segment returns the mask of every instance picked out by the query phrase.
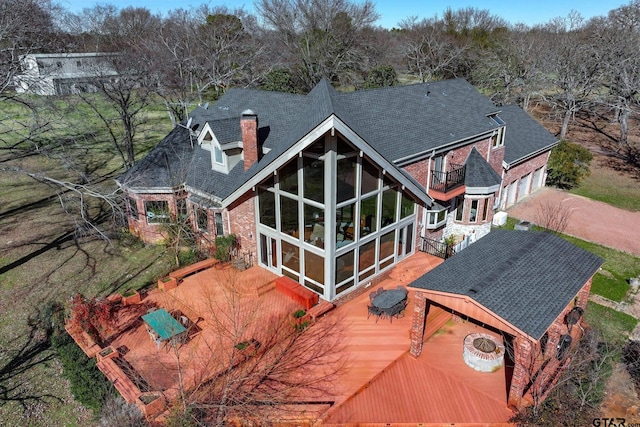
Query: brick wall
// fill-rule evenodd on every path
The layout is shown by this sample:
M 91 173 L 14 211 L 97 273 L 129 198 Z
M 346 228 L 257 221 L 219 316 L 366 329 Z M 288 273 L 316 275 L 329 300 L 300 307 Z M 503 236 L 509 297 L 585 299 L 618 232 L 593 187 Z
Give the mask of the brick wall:
M 177 214 L 176 199 L 175 194 L 140 194 L 130 193 L 126 195 L 136 202 L 136 206 L 138 211 L 138 219 L 128 216 L 128 225 L 131 233 L 147 243 L 161 243 L 166 237 L 162 230 L 163 224 L 149 224 L 146 215 L 145 202 L 150 201 L 166 201 L 168 205 L 170 216 L 175 218 Z
M 258 135 L 258 121 L 257 116 L 251 115 L 243 115 L 240 122 L 241 132 L 243 144 L 244 168 L 245 172 L 247 170 L 260 159 L 260 153 L 261 147 L 259 146 Z
M 419 357 L 422 351 L 424 334 L 426 323 L 426 318 L 428 313 L 429 305 L 423 292 L 416 291 L 414 301 L 414 312 L 412 316 L 412 322 L 410 334 L 411 339 L 410 350 L 410 355 L 414 357 Z
M 403 167 L 404 170 L 408 173 L 424 188 L 426 188 L 427 181 L 429 168 L 429 159 L 424 159 Z
M 506 187 L 513 182 L 516 182 L 525 176 L 545 166 L 551 151 L 548 151 L 533 158 L 506 171 L 505 172 L 502 182 L 502 187 L 503 201 L 506 196 Z M 515 200 L 518 200 L 520 189 L 518 183 L 516 186 L 516 191 Z M 527 190 L 527 194 L 531 191 L 533 180 L 533 175 L 529 182 L 529 186 Z M 542 182 L 542 186 L 544 186 L 544 182 Z
M 237 235 L 241 248 L 241 252 L 250 252 L 255 262 L 257 254 L 257 244 L 256 225 L 255 220 L 256 216 L 254 199 L 255 195 L 255 191 L 249 191 L 242 196 L 227 209 L 228 216 L 231 227 L 230 234 Z M 225 227 L 228 225 L 225 222 Z
M 544 353 L 538 344 L 529 341 L 524 337 L 515 337 L 514 342 L 515 365 L 509 395 L 509 405 L 515 408 L 519 408 L 522 402 L 522 396 L 533 375 L 537 374 L 537 379 L 530 392 L 542 393 L 539 399 L 543 399 L 550 390 L 557 379 L 556 371 L 567 365 L 556 360 L 557 346 L 562 335 L 570 334 L 573 340 L 571 345 L 575 346 L 582 336 L 582 328 L 575 326 L 569 329 L 565 321 L 566 315 L 576 306 L 585 310 L 592 282 L 592 277 L 585 284 L 577 294 L 577 300 L 572 300 L 556 318 L 546 331 L 548 338 Z M 542 371 L 538 372 L 545 360 L 550 360 Z

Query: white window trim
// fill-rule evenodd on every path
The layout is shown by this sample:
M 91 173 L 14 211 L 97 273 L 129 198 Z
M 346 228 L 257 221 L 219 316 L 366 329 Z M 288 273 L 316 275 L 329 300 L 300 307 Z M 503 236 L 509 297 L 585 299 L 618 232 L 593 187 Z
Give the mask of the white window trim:
M 446 213 L 448 209 L 444 208 L 439 210 L 426 210 L 426 229 L 436 229 L 446 224 L 447 220 L 447 216 Z M 445 212 L 444 218 L 440 221 L 437 221 L 437 218 L 440 212 Z M 432 223 L 430 218 L 433 214 L 436 221 Z

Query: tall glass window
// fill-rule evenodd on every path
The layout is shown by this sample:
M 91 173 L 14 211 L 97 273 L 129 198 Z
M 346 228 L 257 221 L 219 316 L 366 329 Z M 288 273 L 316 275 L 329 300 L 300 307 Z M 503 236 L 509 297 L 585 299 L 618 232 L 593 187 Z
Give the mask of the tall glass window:
M 303 159 L 303 178 L 304 198 L 312 200 L 322 203 L 324 200 L 324 163 L 322 160 L 305 157 Z
M 280 194 L 280 206 L 281 232 L 297 238 L 299 235 L 298 212 L 298 202 L 295 200 L 285 196 L 286 195 Z
M 274 193 L 263 188 L 259 187 L 258 190 L 259 214 L 260 219 L 260 223 L 269 227 L 276 230 L 275 200 L 275 195 Z
M 298 194 L 298 178 L 297 173 L 298 169 L 297 164 L 297 159 L 294 159 L 286 165 L 280 169 L 278 173 L 279 177 L 280 189 L 281 191 L 285 191 L 292 194 Z

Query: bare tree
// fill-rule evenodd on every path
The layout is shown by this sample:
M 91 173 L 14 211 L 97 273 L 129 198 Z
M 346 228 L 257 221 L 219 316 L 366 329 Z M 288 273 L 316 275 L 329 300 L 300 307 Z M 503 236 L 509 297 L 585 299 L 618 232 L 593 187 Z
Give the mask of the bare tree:
M 551 82 L 558 90 L 551 97 L 556 108 L 562 116 L 561 121 L 560 139 L 564 139 L 568 131 L 569 124 L 573 117 L 591 101 L 590 97 L 601 85 L 599 60 L 588 33 L 584 29 L 584 23 L 582 18 L 577 12 L 573 12 L 565 19 L 558 18 L 547 25 L 547 29 L 553 36 L 553 41 L 550 45 L 549 56 Z
M 329 316 L 312 323 L 304 318 L 297 320 L 290 315 L 297 307 L 292 303 L 275 311 L 264 303 L 264 299 L 248 298 L 237 279 L 236 269 L 217 269 L 216 290 L 211 289 L 203 297 L 207 321 L 205 328 L 210 327 L 214 333 L 199 337 L 202 348 L 191 354 L 182 352 L 176 345 L 173 350 L 179 365 L 177 371 L 181 401 L 176 408 L 176 418 L 192 418 L 205 425 L 223 425 L 233 419 L 264 423 L 277 413 L 280 417 L 288 412 L 301 416 L 306 405 L 330 401 L 332 385 L 343 366 L 343 341 L 342 323 L 338 315 Z
M 461 58 L 468 48 L 468 43 L 459 43 L 449 34 L 444 31 L 444 23 L 434 18 L 418 21 L 417 17 L 410 17 L 400 22 L 404 42 L 403 49 L 409 73 L 417 76 L 423 82 L 441 79 L 455 74 L 454 62 Z
M 545 200 L 536 207 L 536 223 L 540 226 L 548 230 L 561 234 L 565 232 L 569 224 L 573 212 L 568 206 L 560 204 L 554 203 L 550 200 Z
M 340 81 L 347 84 L 351 83 L 360 76 L 359 64 L 362 59 L 362 49 L 360 35 L 378 19 L 373 3 L 368 0 L 358 4 L 343 0 L 261 0 L 254 5 L 268 29 L 276 33 L 279 44 L 275 49 L 284 49 L 286 53 L 285 59 L 289 59 L 293 64 L 301 80 L 303 91 L 311 90 L 323 77 L 333 81 Z
M 613 120 L 619 124 L 618 149 L 624 152 L 628 159 L 634 163 L 640 162 L 640 148 L 629 140 L 629 123 L 631 118 L 637 115 L 639 110 L 638 105 L 640 90 L 640 59 L 637 54 L 640 44 L 640 1 L 636 0 L 611 11 L 606 19 L 593 20 L 591 24 L 593 28 L 595 42 L 599 50 L 600 64 L 603 69 L 603 84 L 607 90 L 599 100 L 599 105 L 605 105 L 609 111 L 613 111 Z

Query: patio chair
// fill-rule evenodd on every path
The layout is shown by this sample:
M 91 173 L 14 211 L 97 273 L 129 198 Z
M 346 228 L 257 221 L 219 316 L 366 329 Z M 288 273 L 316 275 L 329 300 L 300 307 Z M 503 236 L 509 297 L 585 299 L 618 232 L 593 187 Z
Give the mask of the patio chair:
M 372 305 L 368 306 L 368 311 L 367 320 L 372 315 L 376 316 L 376 323 L 380 318 L 384 317 L 384 311 L 379 308 Z
M 408 291 L 406 287 L 402 285 L 398 285 L 396 289 L 401 291 L 404 292 L 405 296 L 408 295 Z

